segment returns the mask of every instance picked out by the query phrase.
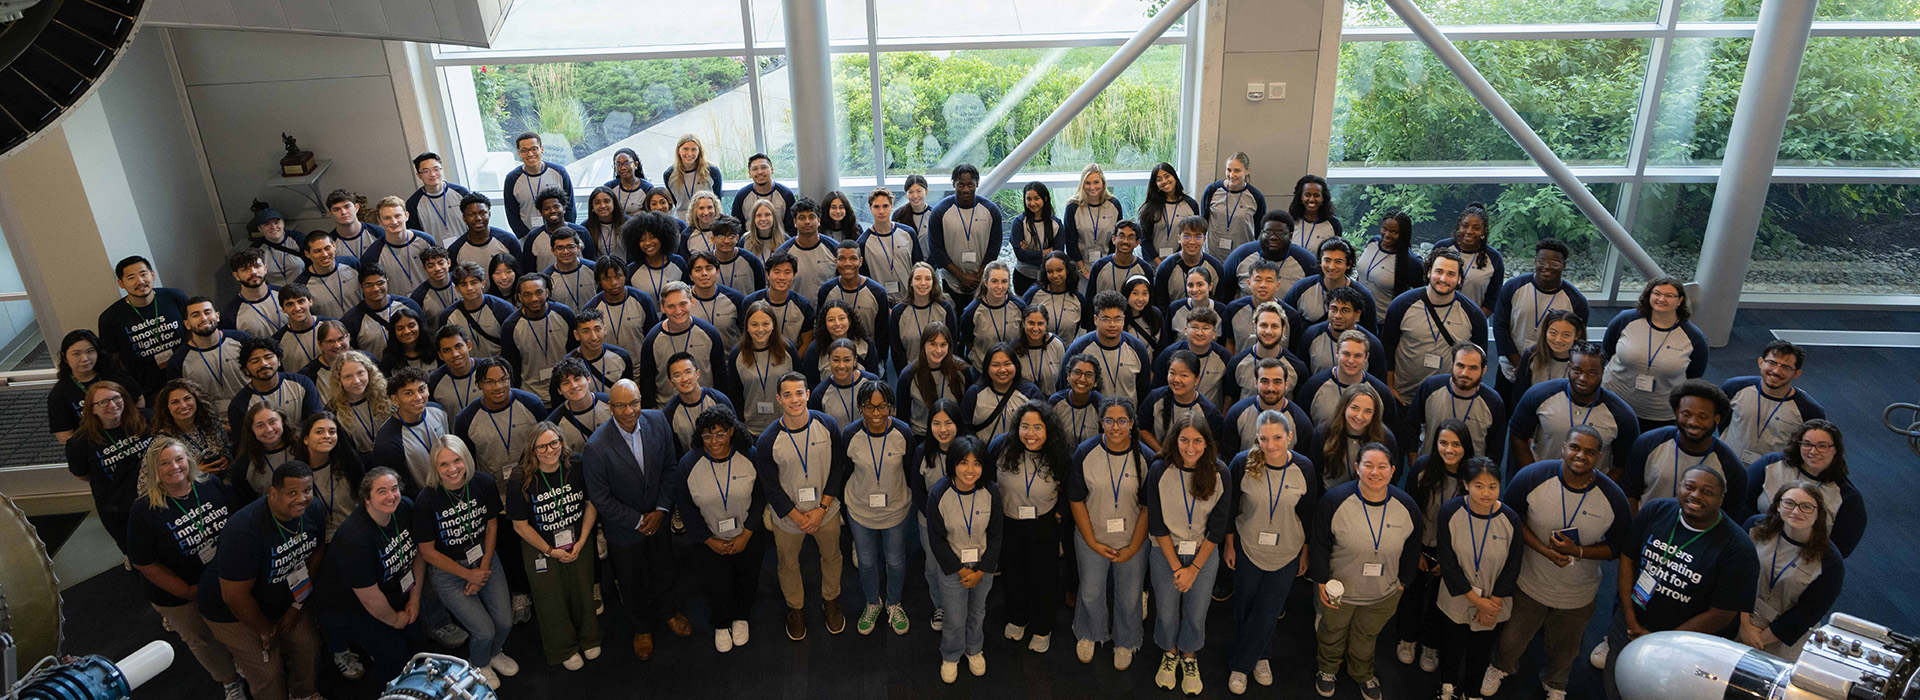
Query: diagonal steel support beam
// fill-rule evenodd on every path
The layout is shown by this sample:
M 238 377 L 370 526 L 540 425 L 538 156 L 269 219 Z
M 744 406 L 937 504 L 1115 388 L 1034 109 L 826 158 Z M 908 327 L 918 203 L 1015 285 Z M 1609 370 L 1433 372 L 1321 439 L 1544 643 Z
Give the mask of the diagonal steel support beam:
M 1140 56 L 1183 15 L 1196 4 L 1198 0 L 1171 0 L 1143 27 L 1104 63 L 1005 158 L 983 178 L 978 190 L 980 196 L 989 196 L 1002 187 L 1035 156 L 1040 148 L 1055 136 Z
M 1460 81 L 1474 98 L 1493 116 L 1496 121 L 1629 262 L 1649 279 L 1662 275 L 1662 269 L 1592 193 L 1588 191 L 1578 178 L 1499 93 L 1411 0 L 1385 0 L 1388 5 L 1412 31 Z

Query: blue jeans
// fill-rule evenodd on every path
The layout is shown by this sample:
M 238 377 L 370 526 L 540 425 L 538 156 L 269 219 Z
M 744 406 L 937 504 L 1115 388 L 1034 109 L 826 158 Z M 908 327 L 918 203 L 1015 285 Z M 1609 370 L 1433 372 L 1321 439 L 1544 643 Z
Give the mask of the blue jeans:
M 947 615 L 941 632 L 940 651 L 943 662 L 957 662 L 965 655 L 982 654 L 984 642 L 984 619 L 986 603 L 993 583 L 994 574 L 984 574 L 977 585 L 970 589 L 962 585 L 958 573 L 941 575 L 942 598 L 951 614 Z
M 475 596 L 465 595 L 465 580 L 434 567 L 428 567 L 428 576 L 432 586 L 449 612 L 470 634 L 468 654 L 468 661 L 477 668 L 484 668 L 502 651 L 512 624 L 511 602 L 503 564 L 497 555 L 492 561 L 490 578 Z
M 1149 556 L 1160 556 L 1158 550 L 1150 550 L 1145 546 L 1125 563 L 1115 563 L 1095 553 L 1076 532 L 1073 536 L 1074 550 L 1080 577 L 1073 626 L 1076 639 L 1113 643 L 1115 647 L 1137 650 L 1142 646 L 1144 633 L 1140 607 Z M 1108 600 L 1109 584 L 1112 590 L 1112 600 Z
M 1219 568 L 1218 547 L 1212 552 L 1201 567 L 1200 572 L 1187 592 L 1181 593 L 1175 585 L 1174 574 L 1163 553 L 1155 546 L 1140 553 L 1147 557 L 1156 603 L 1154 641 L 1162 650 L 1189 653 L 1198 651 L 1204 646 L 1206 617 L 1212 601 L 1213 584 Z M 1193 564 L 1194 556 L 1181 556 L 1183 566 Z
M 906 550 L 908 521 L 904 520 L 890 528 L 879 530 L 864 527 L 850 516 L 846 521 L 851 531 L 858 561 L 858 573 L 866 604 L 871 605 L 880 604 L 880 547 L 884 546 L 884 559 L 887 579 L 884 603 L 889 606 L 901 603 L 906 572 Z
M 1229 670 L 1250 674 L 1258 661 L 1266 658 L 1271 653 L 1273 633 L 1298 571 L 1298 558 L 1285 563 L 1275 571 L 1263 571 L 1242 555 L 1233 573 L 1234 586 L 1233 615 L 1235 622 L 1235 635 L 1229 651 Z
M 943 576 L 936 558 L 932 555 L 928 535 L 928 527 L 924 514 L 919 514 L 918 519 L 919 543 L 925 557 L 924 568 L 931 603 L 934 610 L 943 610 L 942 580 Z

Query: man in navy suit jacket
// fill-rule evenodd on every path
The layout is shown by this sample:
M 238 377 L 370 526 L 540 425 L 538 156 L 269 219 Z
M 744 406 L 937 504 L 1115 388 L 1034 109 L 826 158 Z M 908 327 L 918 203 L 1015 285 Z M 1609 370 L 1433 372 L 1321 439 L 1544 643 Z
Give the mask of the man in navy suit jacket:
M 635 631 L 633 646 L 636 658 L 650 660 L 654 646 L 651 632 L 662 624 L 680 638 L 691 635 L 691 626 L 672 596 L 674 567 L 668 522 L 673 496 L 667 476 L 677 463 L 669 422 L 659 410 L 642 410 L 639 387 L 632 380 L 621 380 L 611 387 L 609 395 L 613 418 L 595 430 L 582 448 L 588 497 L 598 512 L 608 544 L 609 556 L 623 611 Z

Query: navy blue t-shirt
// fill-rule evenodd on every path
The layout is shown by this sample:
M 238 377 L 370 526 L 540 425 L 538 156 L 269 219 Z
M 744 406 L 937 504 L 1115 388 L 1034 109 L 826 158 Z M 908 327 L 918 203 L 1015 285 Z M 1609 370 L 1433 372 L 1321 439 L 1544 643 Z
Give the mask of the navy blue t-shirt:
M 568 532 L 574 547 L 586 537 L 580 530 L 588 502 L 583 470 L 577 459 L 571 463 L 563 464 L 558 472 L 551 474 L 536 471 L 525 493 L 519 484 L 510 484 L 506 491 L 506 516 L 512 521 L 527 521 L 551 547 L 557 547 L 556 534 Z
M 499 494 L 494 480 L 489 474 L 475 471 L 461 489 L 448 490 L 443 486 L 423 489 L 416 495 L 412 524 L 414 543 L 433 543 L 437 551 L 465 567 L 472 568 L 478 565 L 483 553 L 486 524 L 501 514 Z
M 309 559 L 322 545 L 327 514 L 317 499 L 311 500 L 305 512 L 293 520 L 279 521 L 272 515 L 269 498 L 261 498 L 241 508 L 230 517 L 221 533 L 215 561 L 202 574 L 198 591 L 199 607 L 204 617 L 211 622 L 231 623 L 240 621 L 227 606 L 221 593 L 220 581 L 251 581 L 251 595 L 265 618 L 275 621 L 290 609 L 297 598 L 304 600 L 311 588 L 313 572 L 308 566 Z
M 364 505 L 347 518 L 337 530 L 331 542 L 326 560 L 337 574 L 345 599 L 354 602 L 350 609 L 363 609 L 353 590 L 377 586 L 393 610 L 404 610 L 412 587 L 423 583 L 412 579 L 413 566 L 418 550 L 411 537 L 409 525 L 413 520 L 414 502 L 403 497 L 388 524 L 383 527 L 375 522 Z
M 230 487 L 216 478 L 193 482 L 191 493 L 182 498 L 165 497 L 166 506 L 154 507 L 144 498 L 137 499 L 130 515 L 127 551 L 129 561 L 138 566 L 160 565 L 190 585 L 196 585 L 215 554 L 219 537 L 228 520 L 234 501 Z M 141 580 L 148 600 L 155 605 L 169 608 L 193 602 L 168 593 L 143 576 Z
M 1669 497 L 1645 502 L 1633 521 L 1631 542 L 1636 544 L 1626 552 L 1637 564 L 1634 599 L 1642 600 L 1639 583 L 1651 577 L 1654 585 L 1637 607 L 1636 620 L 1649 631 L 1671 630 L 1712 607 L 1739 612 L 1752 612 L 1759 568 L 1753 544 L 1739 523 L 1719 512 L 1714 525 L 1704 531 L 1693 531 L 1681 522 L 1680 502 Z

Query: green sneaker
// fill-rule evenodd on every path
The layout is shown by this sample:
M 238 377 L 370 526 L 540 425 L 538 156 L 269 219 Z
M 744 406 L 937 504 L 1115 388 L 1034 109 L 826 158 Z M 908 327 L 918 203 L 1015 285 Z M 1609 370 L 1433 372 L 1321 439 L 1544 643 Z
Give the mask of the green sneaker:
M 861 635 L 869 635 L 875 627 L 882 607 L 876 604 L 870 604 L 865 607 L 856 624 L 856 631 Z
M 909 630 L 909 619 L 902 605 L 894 604 L 887 607 L 888 619 L 888 623 L 896 635 L 905 635 Z

